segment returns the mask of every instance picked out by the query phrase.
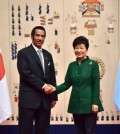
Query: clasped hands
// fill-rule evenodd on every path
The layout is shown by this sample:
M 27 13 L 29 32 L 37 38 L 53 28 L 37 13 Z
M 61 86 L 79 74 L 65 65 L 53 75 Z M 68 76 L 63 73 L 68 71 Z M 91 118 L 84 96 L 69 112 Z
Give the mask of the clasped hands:
M 44 88 L 43 89 L 46 94 L 50 94 L 56 91 L 56 88 L 53 86 L 49 84 L 45 84 Z

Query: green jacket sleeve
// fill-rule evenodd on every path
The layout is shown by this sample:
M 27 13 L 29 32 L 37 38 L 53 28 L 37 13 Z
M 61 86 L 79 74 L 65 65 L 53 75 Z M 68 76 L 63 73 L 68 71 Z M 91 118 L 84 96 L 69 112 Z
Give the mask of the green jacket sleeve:
M 56 90 L 58 94 L 63 92 L 69 89 L 71 85 L 70 72 L 70 64 L 67 70 L 67 73 L 66 74 L 64 83 L 60 84 L 61 85 L 56 86 Z
M 100 100 L 99 98 L 100 96 L 100 80 L 99 67 L 97 62 L 93 62 L 92 76 L 92 86 L 93 84 L 92 92 L 93 96 L 92 99 L 93 97 L 92 103 L 98 105 Z

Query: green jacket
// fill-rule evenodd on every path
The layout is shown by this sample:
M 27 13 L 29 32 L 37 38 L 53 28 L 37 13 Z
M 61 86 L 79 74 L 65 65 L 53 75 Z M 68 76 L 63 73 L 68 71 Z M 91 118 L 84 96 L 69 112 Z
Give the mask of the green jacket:
M 95 104 L 99 106 L 99 112 L 104 110 L 103 109 L 99 96 L 100 96 L 100 82 L 99 67 L 96 61 L 89 59 L 89 57 L 87 57 L 87 58 L 80 63 L 80 64 L 76 61 L 70 63 L 66 74 L 64 83 L 56 87 L 56 90 L 58 94 L 63 92 L 70 88 L 71 85 L 72 87 L 72 89 L 70 98 L 69 102 L 68 111 L 69 113 L 80 114 L 84 114 L 91 113 L 92 111 L 92 105 Z

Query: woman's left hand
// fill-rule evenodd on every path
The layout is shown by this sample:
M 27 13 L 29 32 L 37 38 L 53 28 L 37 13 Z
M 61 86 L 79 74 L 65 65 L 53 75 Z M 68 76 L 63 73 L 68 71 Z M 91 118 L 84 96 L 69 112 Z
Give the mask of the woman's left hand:
M 98 112 L 98 105 L 92 105 L 92 111 L 94 114 Z

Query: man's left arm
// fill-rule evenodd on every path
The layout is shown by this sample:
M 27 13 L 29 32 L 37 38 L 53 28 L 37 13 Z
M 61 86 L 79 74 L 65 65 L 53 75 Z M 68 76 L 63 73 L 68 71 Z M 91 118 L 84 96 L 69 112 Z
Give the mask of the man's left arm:
M 56 86 L 56 82 L 55 69 L 52 56 L 51 57 L 51 67 L 50 80 L 50 84 L 55 87 Z M 53 101 L 57 101 L 58 99 L 58 97 L 57 92 L 53 92 L 55 93 L 50 94 L 52 102 Z

